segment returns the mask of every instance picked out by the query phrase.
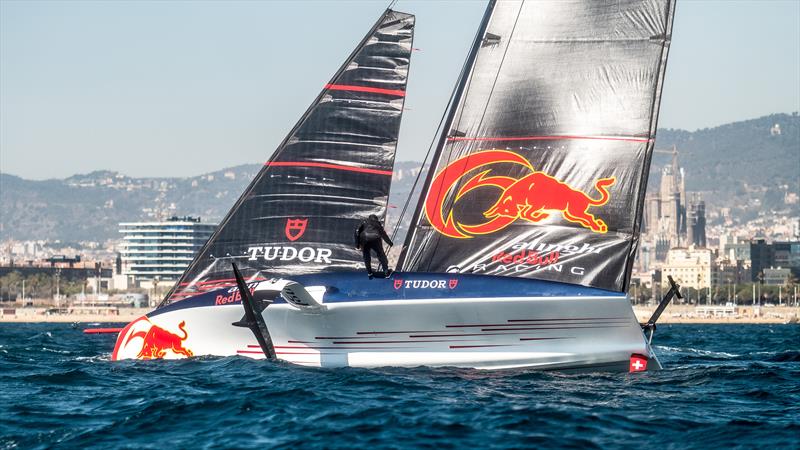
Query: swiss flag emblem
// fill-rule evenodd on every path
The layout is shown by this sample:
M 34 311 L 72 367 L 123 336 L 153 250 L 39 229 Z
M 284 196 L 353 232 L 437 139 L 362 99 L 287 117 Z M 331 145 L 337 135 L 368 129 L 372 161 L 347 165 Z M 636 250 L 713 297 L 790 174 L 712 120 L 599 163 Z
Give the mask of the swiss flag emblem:
M 299 239 L 305 232 L 308 221 L 308 219 L 294 219 L 288 218 L 285 227 L 285 234 L 287 238 L 291 241 L 295 241 Z
M 403 280 L 401 279 L 395 279 L 394 282 L 394 289 L 396 289 L 396 290 L 401 288 L 403 284 Z
M 648 358 L 642 355 L 637 354 L 633 354 L 630 358 L 629 373 L 639 372 L 643 372 L 647 370 Z
M 457 287 L 458 283 L 458 279 L 450 279 L 448 285 L 450 289 L 454 289 Z

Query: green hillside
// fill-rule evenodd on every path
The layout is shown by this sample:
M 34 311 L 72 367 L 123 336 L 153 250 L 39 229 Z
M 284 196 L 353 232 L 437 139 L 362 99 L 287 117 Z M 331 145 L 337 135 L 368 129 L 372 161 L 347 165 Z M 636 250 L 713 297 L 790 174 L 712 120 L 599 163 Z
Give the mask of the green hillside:
M 118 238 L 118 222 L 147 220 L 174 215 L 201 216 L 204 221 L 216 222 L 222 218 L 260 168 L 261 164 L 250 164 L 189 178 L 132 178 L 115 172 L 98 171 L 61 180 L 30 181 L 13 175 L 0 173 L 0 239 L 82 241 L 102 241 Z M 778 214 L 798 214 L 798 205 L 784 203 L 787 192 L 800 193 L 800 117 L 795 113 L 773 115 L 690 132 L 684 130 L 660 129 L 657 136 L 656 148 L 667 149 L 676 146 L 679 152 L 679 163 L 686 170 L 686 190 L 702 192 L 709 210 L 727 206 L 742 216 L 752 216 L 765 211 L 774 211 Z M 417 162 L 399 162 L 396 166 L 390 201 L 390 215 L 397 217 L 416 175 Z M 661 166 L 670 162 L 670 155 L 659 153 L 654 158 L 649 184 L 651 189 L 658 186 Z

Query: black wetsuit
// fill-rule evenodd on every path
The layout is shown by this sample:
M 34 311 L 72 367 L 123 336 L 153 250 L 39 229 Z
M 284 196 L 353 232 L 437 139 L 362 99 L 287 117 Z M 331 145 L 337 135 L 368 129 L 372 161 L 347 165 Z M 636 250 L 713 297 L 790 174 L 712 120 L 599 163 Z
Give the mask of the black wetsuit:
M 362 221 L 355 231 L 355 245 L 362 250 L 364 261 L 368 274 L 372 275 L 371 258 L 371 251 L 375 252 L 385 273 L 389 272 L 388 260 L 383 248 L 381 239 L 391 246 L 394 245 L 386 233 L 379 220 L 371 218 Z

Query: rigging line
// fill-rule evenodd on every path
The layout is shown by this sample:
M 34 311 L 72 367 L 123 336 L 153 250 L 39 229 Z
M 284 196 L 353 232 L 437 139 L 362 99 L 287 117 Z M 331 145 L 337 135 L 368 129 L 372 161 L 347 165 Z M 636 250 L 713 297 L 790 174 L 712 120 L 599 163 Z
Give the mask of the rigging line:
M 458 110 L 457 118 L 455 112 L 446 133 L 452 130 L 459 130 L 464 113 L 464 109 L 465 99 L 468 98 L 472 88 L 473 75 L 478 62 L 480 47 L 480 43 L 484 38 L 494 14 L 494 6 L 491 2 L 489 6 L 491 10 L 489 17 L 485 19 L 486 23 L 479 28 L 476 34 L 474 45 L 478 45 L 474 51 L 475 53 L 472 65 L 464 76 L 466 77 L 463 92 L 457 104 L 453 106 Z M 446 153 L 444 168 L 450 165 L 454 157 L 454 150 Z M 443 236 L 435 235 L 431 240 L 435 252 Z M 437 203 L 443 194 L 441 186 L 436 195 Z M 433 260 L 429 258 L 428 265 L 425 270 L 429 270 Z M 442 144 L 442 148 L 448 144 L 446 138 Z M 437 163 L 437 167 L 442 166 L 441 159 Z M 428 191 L 428 196 L 432 193 Z M 440 150 L 439 155 L 443 152 Z M 461 106 L 460 110 L 457 109 Z
M 391 238 L 394 241 L 405 216 L 412 197 L 414 197 L 414 193 L 417 187 L 420 178 L 425 171 L 424 169 L 430 158 L 431 152 L 436 141 L 449 108 L 445 108 L 443 112 L 438 125 L 437 126 L 437 131 L 433 136 L 419 171 L 415 179 L 409 194 L 406 199 L 397 222 L 394 227 Z M 457 82 L 453 89 L 456 90 Z
M 490 0 L 479 27 L 476 31 L 474 40 L 461 71 L 457 80 L 456 87 L 448 104 L 447 113 L 441 132 L 436 136 L 439 140 L 431 159 L 431 167 L 427 171 L 421 194 L 429 187 L 435 173 L 434 163 L 437 167 L 444 147 L 447 135 L 457 111 L 460 100 L 463 96 L 464 90 L 471 82 L 470 76 L 473 70 L 482 37 L 485 32 L 494 10 L 496 0 Z M 416 236 L 416 230 L 414 226 L 418 224 L 421 216 L 421 212 L 425 198 L 421 196 L 418 200 L 418 205 L 415 209 L 410 222 L 410 235 L 406 236 L 403 250 L 400 255 L 398 266 L 404 269 L 411 244 Z
M 405 81 L 403 86 L 404 92 L 408 89 L 408 77 L 410 73 L 414 44 L 414 34 L 413 28 L 410 37 L 408 58 L 404 74 L 405 76 Z M 383 213 L 382 217 L 385 225 L 388 214 L 390 195 L 391 197 L 392 178 L 390 177 L 385 196 L 386 201 L 383 205 Z M 400 135 L 400 128 L 398 132 L 392 148 L 392 153 L 390 169 L 393 172 L 395 165 Z M 399 127 L 402 127 L 402 120 L 404 113 L 406 98 L 404 94 L 399 100 L 400 106 L 398 113 Z M 387 11 L 391 11 L 391 8 L 397 0 L 393 0 L 393 1 Z M 397 98 L 391 101 L 397 103 Z M 414 18 L 414 24 L 415 22 L 415 16 L 410 16 Z M 393 238 L 396 231 L 396 229 L 393 233 Z
M 477 125 L 477 130 L 480 130 L 490 103 L 505 60 L 512 41 L 515 30 L 520 16 L 525 4 L 525 0 L 523 0 L 521 3 L 513 25 L 508 37 L 508 39 L 501 59 L 498 65 L 497 71 L 493 81 L 492 86 L 486 100 L 481 117 Z M 433 254 L 438 250 L 438 246 L 442 240 L 441 235 L 438 235 L 433 246 Z M 454 152 L 450 151 L 448 155 L 448 166 L 450 163 Z M 467 164 L 473 153 L 469 152 L 466 158 Z M 464 95 L 468 95 L 468 90 Z M 432 258 L 429 262 L 429 265 L 432 261 Z
M 406 215 L 408 207 L 416 189 L 419 181 L 423 174 L 426 173 L 425 167 L 430 158 L 432 149 L 438 140 L 441 133 L 447 133 L 442 129 L 448 113 L 452 107 L 458 107 L 454 103 L 454 96 L 460 82 L 461 75 L 459 77 L 453 87 L 448 104 L 444 109 L 436 130 L 432 138 L 421 167 L 415 179 L 409 194 L 405 201 L 397 222 L 394 227 L 391 238 L 394 241 Z M 467 52 L 460 73 L 464 74 L 467 69 L 471 52 Z M 411 231 L 413 224 L 409 224 L 409 231 Z M 428 170 L 435 170 L 435 167 L 431 166 Z M 475 37 L 480 33 L 480 26 Z M 398 1 L 393 0 L 392 5 Z M 421 191 L 420 196 L 425 194 Z M 435 162 L 431 161 L 431 165 Z
M 657 129 L 657 123 L 667 61 L 666 57 L 671 43 L 671 36 L 675 10 L 675 3 L 671 0 L 667 0 L 665 7 L 664 39 L 661 43 L 660 57 L 657 68 L 657 80 L 654 88 L 652 102 L 650 108 L 650 123 L 648 137 L 652 139 L 646 145 L 645 154 L 650 153 L 650 158 L 645 157 L 645 163 L 640 178 L 640 187 L 636 199 L 633 232 L 630 241 L 629 254 L 633 253 L 640 240 L 636 233 L 641 229 L 641 222 L 645 205 L 646 186 L 651 164 Z M 634 258 L 630 258 L 625 267 L 622 292 L 628 292 L 634 262 Z

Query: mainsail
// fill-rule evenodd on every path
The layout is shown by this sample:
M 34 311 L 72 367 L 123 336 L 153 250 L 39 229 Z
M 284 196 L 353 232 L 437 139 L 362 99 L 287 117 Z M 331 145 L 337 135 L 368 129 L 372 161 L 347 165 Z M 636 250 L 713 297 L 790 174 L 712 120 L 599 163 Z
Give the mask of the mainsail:
M 362 263 L 360 253 L 354 248 L 353 232 L 359 221 L 371 214 L 385 215 L 404 100 L 413 38 L 414 16 L 388 9 L 351 54 L 250 184 L 163 302 L 162 306 L 209 290 L 235 285 L 230 263 L 235 262 L 247 280 L 252 281 L 283 275 L 356 269 Z
M 636 250 L 674 11 L 674 0 L 623 0 L 617 1 L 545 0 L 491 2 L 453 98 L 400 262 L 403 271 L 459 272 L 535 278 L 626 291 Z

